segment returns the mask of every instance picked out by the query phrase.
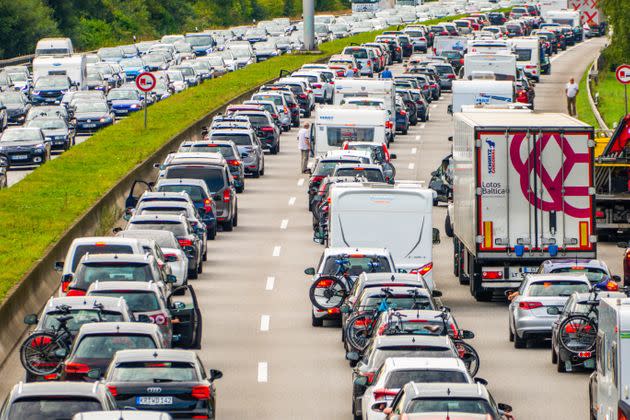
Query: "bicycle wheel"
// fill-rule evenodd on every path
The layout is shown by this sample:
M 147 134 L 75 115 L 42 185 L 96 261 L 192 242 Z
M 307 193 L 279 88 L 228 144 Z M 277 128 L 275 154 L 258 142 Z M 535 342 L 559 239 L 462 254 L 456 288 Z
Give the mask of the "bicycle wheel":
M 365 349 L 372 334 L 372 330 L 374 322 L 374 314 L 365 312 L 363 313 L 359 313 L 351 317 L 347 322 L 345 333 L 346 344 L 352 349 L 361 352 Z
M 20 359 L 23 366 L 30 374 L 43 376 L 51 374 L 57 371 L 63 359 L 57 356 L 55 352 L 60 349 L 69 350 L 66 345 L 53 334 L 45 332 L 39 332 L 31 335 L 25 340 L 20 349 Z
M 309 298 L 314 306 L 321 310 L 327 310 L 340 307 L 347 293 L 346 288 L 342 281 L 338 278 L 333 276 L 322 276 L 313 282 L 309 290 Z
M 573 315 L 566 318 L 559 326 L 559 341 L 561 346 L 569 352 L 578 353 L 592 350 L 595 346 L 597 331 L 597 325 L 593 319 L 585 315 Z
M 464 362 L 471 376 L 474 377 L 477 373 L 479 369 L 480 365 L 480 359 L 478 354 L 476 350 L 470 345 L 462 341 L 457 341 L 455 345 L 459 354 L 459 356 Z

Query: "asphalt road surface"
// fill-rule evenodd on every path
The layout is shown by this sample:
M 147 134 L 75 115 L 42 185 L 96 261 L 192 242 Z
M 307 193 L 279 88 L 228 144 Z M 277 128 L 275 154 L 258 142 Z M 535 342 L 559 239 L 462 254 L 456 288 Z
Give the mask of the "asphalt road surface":
M 311 217 L 307 210 L 306 189 L 308 178 L 300 173 L 295 129 L 283 136 L 280 155 L 266 157 L 265 177 L 247 180 L 245 192 L 239 195 L 239 226 L 232 232 L 223 232 L 211 243 L 203 273 L 193 284 L 202 305 L 204 329 L 203 344 L 200 354 L 207 367 L 221 369 L 225 375 L 218 383 L 218 419 L 291 419 L 351 419 L 351 371 L 344 357 L 340 329 L 332 325 L 321 328 L 311 328 L 308 292 L 310 278 L 303 274 L 304 267 L 317 265 L 323 247 L 312 242 Z M 551 363 L 549 347 L 543 344 L 517 351 L 508 340 L 506 302 L 477 303 L 452 274 L 452 241 L 442 233 L 442 243 L 434 248 L 434 280 L 461 326 L 477 333 L 473 343 L 481 357 L 480 377 L 487 379 L 495 400 L 512 404 L 517 419 L 587 419 L 587 373 L 558 374 Z M 445 112 L 451 96 L 445 93 L 440 101 L 432 103 L 430 122 L 412 127 L 407 136 L 398 136 L 391 149 L 399 156 L 395 163 L 399 179 L 418 179 L 428 181 L 430 174 L 450 151 L 448 136 L 452 134 L 452 118 Z M 554 58 L 551 75 L 543 78 L 536 88 L 536 110 L 565 112 L 564 85 L 571 75 L 578 80 L 605 41 L 594 38 Z M 24 374 L 15 354 L 0 372 L 0 391 L 6 393 Z M 621 273 L 621 250 L 610 244 L 601 244 L 600 255 L 615 273 Z M 443 231 L 445 206 L 434 209 L 434 225 Z

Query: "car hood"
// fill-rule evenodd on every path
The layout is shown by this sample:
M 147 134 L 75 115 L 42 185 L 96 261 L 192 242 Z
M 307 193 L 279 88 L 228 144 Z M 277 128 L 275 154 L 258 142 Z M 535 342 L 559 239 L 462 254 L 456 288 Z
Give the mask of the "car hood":
M 63 129 L 42 129 L 43 132 L 45 136 L 64 136 L 68 134 L 67 130 Z
M 10 149 L 19 148 L 31 148 L 37 145 L 43 144 L 42 143 L 42 141 L 0 141 L 0 148 L 12 148 Z
M 138 104 L 141 102 L 138 100 L 129 100 L 115 99 L 110 101 L 113 106 L 128 106 L 136 104 Z

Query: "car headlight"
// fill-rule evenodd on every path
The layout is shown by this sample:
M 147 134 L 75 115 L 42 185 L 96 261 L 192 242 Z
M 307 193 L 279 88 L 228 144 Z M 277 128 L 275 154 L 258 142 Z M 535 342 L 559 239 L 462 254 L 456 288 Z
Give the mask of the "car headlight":
M 36 154 L 43 154 L 45 151 L 45 145 L 43 144 L 39 144 L 35 146 L 34 145 L 33 153 Z
M 103 117 L 98 120 L 102 123 L 109 122 L 111 120 L 110 117 Z
M 139 105 L 137 104 L 133 104 L 129 107 L 132 109 L 138 109 L 139 107 Z

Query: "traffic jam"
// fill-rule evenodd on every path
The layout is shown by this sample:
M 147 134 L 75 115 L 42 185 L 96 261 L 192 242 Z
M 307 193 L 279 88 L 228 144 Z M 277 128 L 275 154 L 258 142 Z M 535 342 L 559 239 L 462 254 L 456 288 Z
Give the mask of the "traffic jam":
M 266 164 L 286 147 L 301 148 L 313 242 L 322 246 L 320 261 L 305 270 L 313 334 L 325 326 L 340 326 L 344 356 L 350 368 L 351 416 L 355 419 L 527 419 L 526 408 L 518 411 L 492 397 L 493 384 L 477 376 L 483 357 L 469 342 L 476 334 L 458 323 L 439 287 L 443 280 L 433 275 L 433 249 L 445 236 L 453 241 L 453 274 L 478 302 L 507 300 L 509 324 L 505 333 L 516 349 L 525 349 L 529 341 L 551 340 L 551 360 L 559 372 L 593 371 L 590 380 L 591 419 L 622 419 L 630 413 L 622 403 L 628 384 L 622 363 L 630 305 L 622 280 L 597 258 L 593 170 L 594 128 L 565 114 L 534 112 L 535 85 L 551 72 L 552 56 L 604 31 L 590 31 L 580 25 L 580 13 L 528 5 L 504 13 L 472 11 L 467 17 L 434 25 L 411 23 L 381 33 L 370 43 L 348 46 L 325 63 L 307 64 L 295 71 L 284 71 L 242 103 L 232 103 L 205 127 L 198 140 L 187 140 L 155 166 L 156 178 L 135 181 L 126 198 L 123 218 L 110 236 L 76 238 L 56 266 L 60 287 L 41 312 L 24 317 L 30 331 L 18 348 L 25 378 L 13 387 L 0 412 L 0 419 L 215 419 L 223 371 L 202 362 L 203 316 L 195 288 L 215 244 L 239 227 L 239 202 L 250 183 L 264 182 Z M 70 137 L 83 130 L 92 131 L 211 77 L 299 48 L 299 25 L 281 19 L 252 27 L 164 37 L 160 42 L 101 49 L 98 54 L 76 55 L 66 39 L 41 40 L 31 74 L 15 68 L 1 70 L 10 85 L 0 95 L 3 105 L 14 95 L 28 107 L 0 137 L 0 153 L 14 141 L 22 147 L 28 137 L 47 148 L 38 162 L 31 151 L 29 163 L 44 164 L 54 143 L 43 129 L 57 123 Z M 431 123 L 432 102 L 448 100 L 453 123 L 452 149 L 426 183 L 396 175 L 396 140 L 408 135 L 411 126 Z M 365 19 L 390 21 L 368 12 L 339 17 L 317 15 L 318 43 L 366 30 Z M 38 60 L 78 60 L 81 83 L 68 74 L 35 76 Z M 433 222 L 434 206 L 447 205 L 446 224 L 438 230 Z M 4 167 L 20 164 L 14 153 L 6 150 Z M 16 89 L 17 73 L 23 72 L 27 87 Z M 95 88 L 80 88 L 93 79 Z M 48 84 L 58 93 L 48 95 Z

